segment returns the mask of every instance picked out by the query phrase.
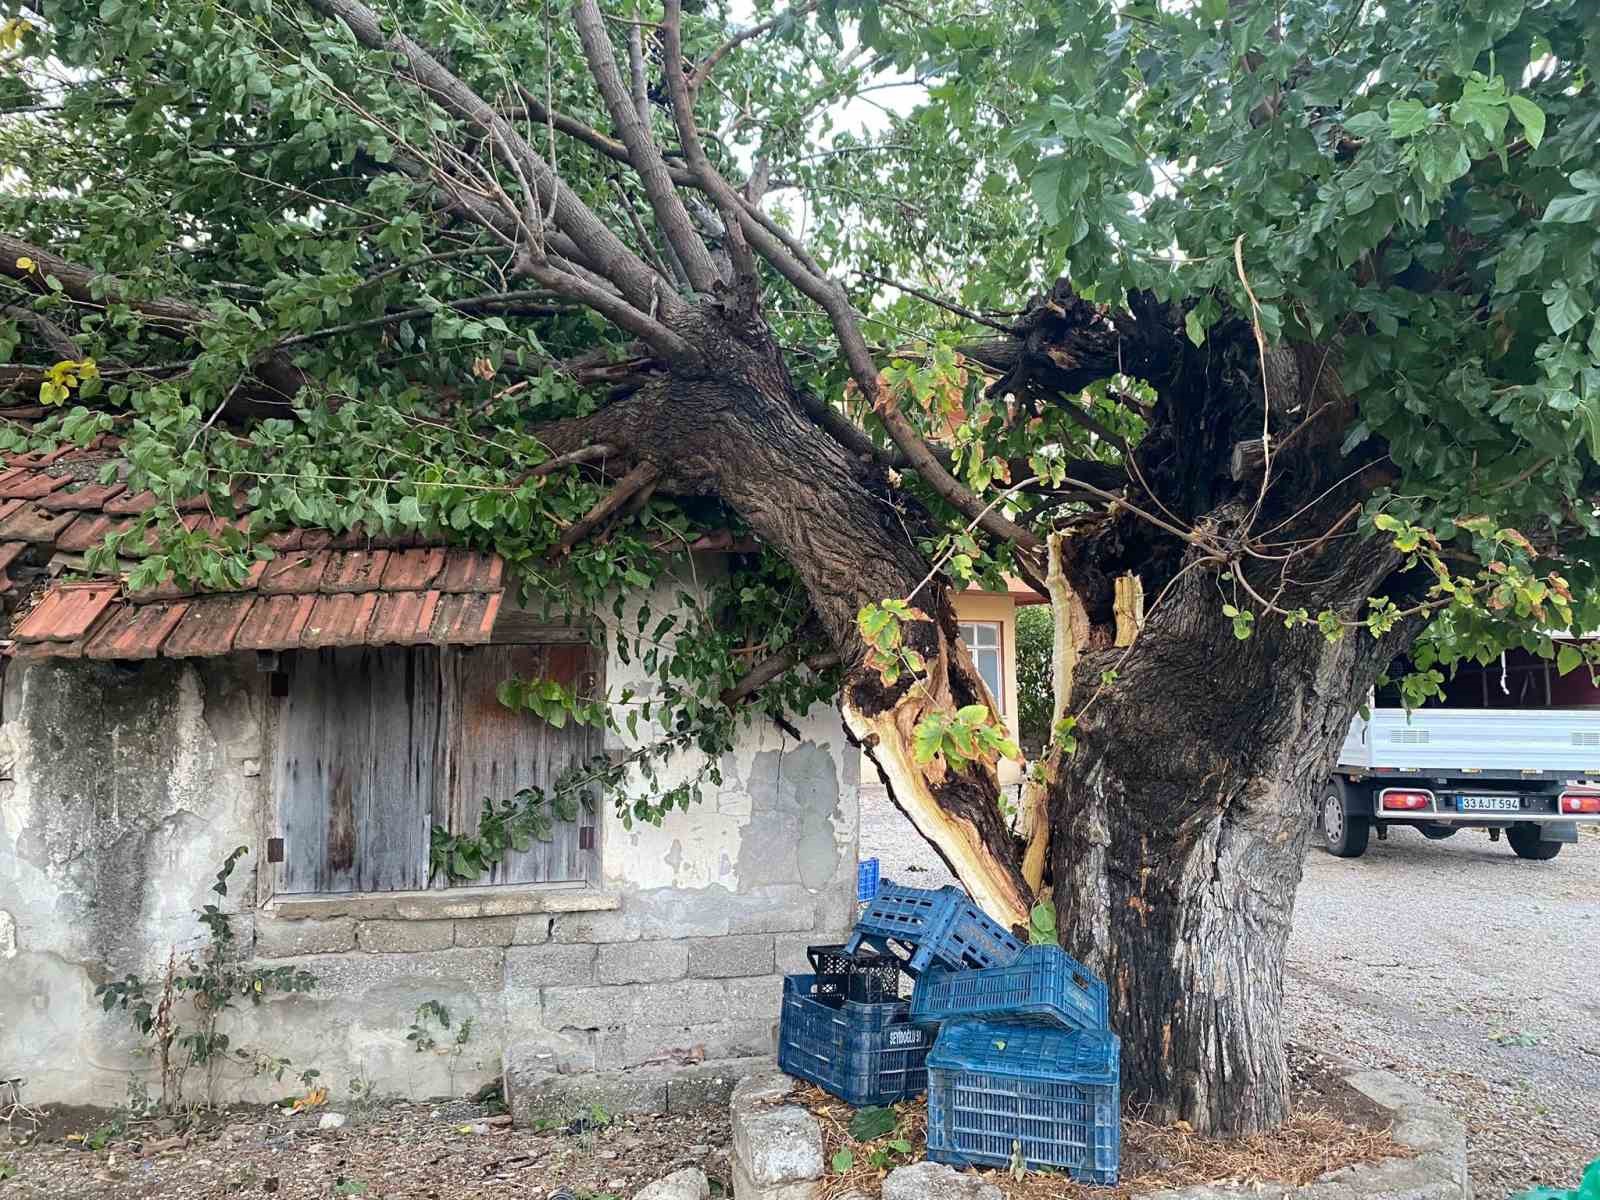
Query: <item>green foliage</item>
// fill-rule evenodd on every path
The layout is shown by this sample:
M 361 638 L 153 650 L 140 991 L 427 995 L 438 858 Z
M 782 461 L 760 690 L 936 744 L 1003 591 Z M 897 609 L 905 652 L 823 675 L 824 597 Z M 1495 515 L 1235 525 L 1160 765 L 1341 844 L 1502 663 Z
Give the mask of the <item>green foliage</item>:
M 853 1114 L 848 1127 L 851 1137 L 858 1142 L 870 1142 L 892 1133 L 898 1127 L 898 1117 L 893 1109 L 880 1107 L 868 1107 L 860 1109 Z
M 457 1057 L 471 1039 L 475 1021 L 470 1017 L 464 1019 L 455 1026 L 453 1034 L 451 1015 L 447 1007 L 438 999 L 430 999 L 423 1002 L 417 1007 L 415 1019 L 406 1033 L 406 1040 L 412 1043 L 415 1052 L 422 1053 L 440 1049 L 439 1037 L 432 1031 L 435 1025 L 442 1034 L 450 1034 L 446 1051 Z
M 1053 618 L 1048 605 L 1028 605 L 1017 609 L 1015 627 L 1016 689 L 1019 740 L 1025 752 L 1037 756 L 1051 739 L 1050 725 L 1054 707 L 1053 682 Z
M 927 764 L 940 755 L 954 771 L 962 771 L 975 760 L 993 764 L 999 757 L 1020 758 L 1020 749 L 985 704 L 964 705 L 953 713 L 941 709 L 931 712 L 920 720 L 914 729 L 912 749 L 916 762 Z
M 1029 934 L 1029 944 L 1034 945 L 1058 945 L 1060 938 L 1055 907 L 1050 900 L 1041 900 L 1034 905 L 1030 911 Z
M 849 1136 L 856 1145 L 842 1147 L 830 1157 L 830 1165 L 835 1174 L 848 1173 L 860 1163 L 875 1171 L 883 1171 L 909 1159 L 913 1153 L 913 1145 L 905 1138 L 891 1136 L 898 1130 L 900 1117 L 892 1108 L 868 1107 L 859 1110 L 853 1115 L 848 1127 Z
M 580 803 L 588 800 L 587 792 L 577 792 L 568 772 L 548 793 L 534 786 L 521 788 L 509 800 L 498 803 L 491 797 L 484 797 L 475 834 L 454 834 L 445 826 L 434 824 L 430 836 L 430 880 L 443 873 L 452 882 L 474 882 L 495 869 L 510 852 L 525 853 L 535 841 L 550 843 L 554 838 L 554 821 L 569 823 L 578 819 Z
M 1426 639 L 1446 663 L 1518 645 L 1549 656 L 1556 650 L 1538 630 L 1536 582 L 1555 567 L 1571 581 L 1576 629 L 1594 628 L 1600 617 L 1593 567 L 1600 558 L 1600 525 L 1591 507 L 1567 499 L 1592 492 L 1600 450 L 1600 254 L 1593 235 L 1600 204 L 1600 108 L 1593 102 L 1597 47 L 1585 5 L 1574 0 L 1533 5 L 1490 0 L 1377 9 L 1353 3 L 1293 3 L 1275 8 L 1067 6 L 1016 0 L 959 27 L 949 22 L 924 36 L 952 58 L 954 86 L 934 90 L 949 120 L 980 122 L 971 88 L 1014 118 L 990 170 L 1024 180 L 1045 231 L 1046 274 L 1063 267 L 1090 297 L 1114 302 L 1125 289 L 1146 288 L 1185 307 L 1188 336 L 1201 345 L 1216 322 L 1252 308 L 1232 259 L 1238 238 L 1268 341 L 1313 342 L 1338 329 L 1345 335 L 1342 381 L 1360 406 L 1344 448 L 1381 437 L 1403 481 L 1371 498 L 1364 520 L 1386 516 L 1463 554 L 1523 571 L 1506 589 L 1486 589 L 1473 566 L 1456 572 L 1498 602 L 1488 610 L 1436 592 Z M 1222 613 L 1242 640 L 1271 609 L 1263 597 L 1229 597 Z M 1377 603 L 1359 623 L 1378 633 L 1405 605 Z M 1525 530 L 1529 546 L 1508 556 L 1492 530 Z M 1332 638 L 1351 626 L 1341 614 L 1316 614 L 1316 623 Z M 1486 516 L 1490 537 L 1459 523 Z M 1312 620 L 1310 613 L 1277 613 L 1290 624 Z
M 255 1074 L 274 1072 L 279 1078 L 289 1063 L 244 1047 L 233 1047 L 230 1035 L 219 1027 L 222 1016 L 244 997 L 257 1007 L 274 992 L 308 992 L 316 986 L 315 975 L 296 967 L 254 968 L 244 962 L 231 926 L 232 914 L 208 903 L 196 915 L 208 935 L 201 950 L 180 957 L 175 949 L 170 953 L 162 980 L 154 981 L 131 974 L 96 987 L 95 995 L 107 1013 L 119 1008 L 126 1012 L 136 1032 L 147 1041 L 146 1050 L 156 1059 L 161 1074 L 161 1107 L 170 1112 L 182 1101 L 184 1078 L 192 1068 L 203 1068 L 211 1081 L 216 1067 L 228 1056 L 253 1067 Z M 228 882 L 239 860 L 248 854 L 248 847 L 239 846 L 224 859 L 209 890 L 220 898 L 227 896 Z
M 1600 517 L 1584 502 L 1600 485 L 1600 251 L 1600 114 L 1590 0 L 1466 0 L 1383 7 L 1344 0 L 1253 6 L 942 0 L 916 7 L 828 2 L 732 53 L 698 103 L 709 154 L 730 172 L 761 159 L 784 184 L 766 203 L 824 265 L 849 273 L 868 342 L 881 347 L 886 401 L 948 448 L 957 477 L 1027 525 L 1056 521 L 1057 503 L 1011 490 L 1021 471 L 1059 485 L 1072 461 L 1115 463 L 1144 435 L 1154 397 L 1148 380 L 1117 376 L 1022 419 L 957 350 L 971 322 L 878 278 L 898 278 L 976 309 L 1006 310 L 1065 270 L 1087 298 L 1115 309 L 1137 287 L 1174 304 L 1197 347 L 1254 310 L 1269 342 L 1342 341 L 1341 382 L 1358 409 L 1345 449 L 1381 444 L 1400 479 L 1370 497 L 1352 531 L 1393 533 L 1422 572 L 1449 565 L 1422 603 L 1379 594 L 1362 613 L 1306 612 L 1230 587 L 1222 617 L 1243 640 L 1275 619 L 1337 638 L 1426 615 L 1428 671 L 1521 645 L 1572 671 L 1590 659 L 1548 637 L 1564 587 L 1575 630 L 1600 627 Z M 18 166 L 0 198 L 3 227 L 149 295 L 182 295 L 208 313 L 195 343 L 117 299 L 79 306 L 35 263 L 0 283 L 0 363 L 38 366 L 47 420 L 0 428 L 0 452 L 123 435 L 133 486 L 159 499 L 89 556 L 92 570 L 125 570 L 136 588 L 170 577 L 212 588 L 238 586 L 261 555 L 260 532 L 290 524 L 420 535 L 501 552 L 533 601 L 617 617 L 609 650 L 651 676 L 638 695 L 584 696 L 546 680 L 510 681 L 501 699 L 554 723 L 602 720 L 630 746 L 622 762 L 588 764 L 572 792 L 610 796 L 626 821 L 658 821 L 719 782 L 715 766 L 741 723 L 801 711 L 833 692 L 839 673 L 792 669 L 731 716 L 718 698 L 762 656 L 821 650 L 823 637 L 794 571 L 769 553 L 734 558 L 728 576 L 682 588 L 698 533 L 743 525 L 715 501 L 652 497 L 564 555 L 560 538 L 611 486 L 591 468 L 530 473 L 552 455 L 533 430 L 611 402 L 557 362 L 628 357 L 630 338 L 566 303 L 478 303 L 516 286 L 499 240 L 434 203 L 424 152 L 483 142 L 415 92 L 386 56 L 358 51 L 340 25 L 278 0 L 222 8 L 156 0 L 69 0 L 0 25 L 0 159 Z M 509 80 L 550 82 L 554 108 L 604 127 L 570 21 L 535 7 L 402 3 L 384 9 L 495 103 Z M 998 586 L 1013 550 L 975 533 L 911 471 L 892 480 L 896 512 L 948 583 Z M 767 272 L 767 316 L 803 387 L 840 402 L 882 443 L 882 415 L 861 404 L 818 307 Z M 564 139 L 556 155 L 564 180 L 646 258 L 659 254 L 656 236 L 629 221 L 642 198 L 611 160 Z M 267 352 L 291 357 L 313 382 L 282 415 L 243 430 L 217 419 Z M 948 713 L 920 732 L 918 752 L 956 766 L 1008 749 L 980 724 Z M 889 688 L 925 669 L 900 636 L 906 614 L 879 603 L 860 630 Z M 716 0 L 685 15 L 686 54 L 701 61 L 752 13 Z M 177 504 L 203 492 L 221 515 L 249 506 L 251 530 L 185 526 Z M 922 85 L 865 130 L 847 111 L 907 77 Z M 39 356 L 23 316 L 70 326 L 78 354 Z M 517 183 L 485 154 L 472 168 L 514 193 Z M 678 139 L 659 104 L 650 115 L 663 145 Z M 686 777 L 664 766 L 691 749 L 703 756 Z M 1234 269 L 1236 243 L 1259 308 Z

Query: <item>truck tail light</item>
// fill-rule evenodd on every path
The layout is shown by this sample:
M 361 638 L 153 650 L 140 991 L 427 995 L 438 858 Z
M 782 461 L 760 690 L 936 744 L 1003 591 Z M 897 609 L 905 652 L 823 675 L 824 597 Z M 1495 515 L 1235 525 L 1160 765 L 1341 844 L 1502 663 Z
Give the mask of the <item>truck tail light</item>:
M 1570 792 L 1563 794 L 1560 799 L 1560 811 L 1565 814 L 1600 814 L 1600 793 Z
M 1390 811 L 1411 811 L 1431 809 L 1433 802 L 1433 793 L 1423 790 L 1395 789 L 1385 789 L 1380 796 L 1380 804 L 1382 809 Z

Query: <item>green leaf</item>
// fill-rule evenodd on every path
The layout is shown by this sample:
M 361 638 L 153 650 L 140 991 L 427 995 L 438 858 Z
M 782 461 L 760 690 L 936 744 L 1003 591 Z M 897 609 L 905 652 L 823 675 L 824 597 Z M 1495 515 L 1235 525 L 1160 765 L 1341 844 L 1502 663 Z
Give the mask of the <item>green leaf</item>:
M 1580 194 L 1557 196 L 1550 201 L 1542 217 L 1544 223 L 1589 225 L 1600 219 L 1600 192 L 1585 192 Z
M 1206 328 L 1197 310 L 1191 309 L 1185 315 L 1185 332 L 1193 344 L 1198 347 L 1204 344 L 1206 336 Z
M 1508 99 L 1510 110 L 1522 126 L 1530 146 L 1537 149 L 1543 139 L 1547 119 L 1542 109 L 1533 101 L 1523 96 L 1513 94 Z
M 1581 300 L 1564 279 L 1554 284 L 1544 292 L 1543 297 L 1550 326 L 1553 332 L 1558 335 L 1564 334 L 1576 326 L 1587 314 L 1586 297 Z
M 1428 127 L 1430 120 L 1430 110 L 1419 101 L 1410 99 L 1391 101 L 1387 107 L 1389 122 L 1390 137 L 1395 140 L 1402 140 L 1413 136 Z
M 892 1133 L 898 1125 L 898 1117 L 892 1109 L 880 1107 L 868 1107 L 859 1110 L 855 1113 L 848 1126 L 850 1136 L 858 1142 L 869 1142 Z
M 990 711 L 985 704 L 971 704 L 961 707 L 957 712 L 957 716 L 960 721 L 967 725 L 982 724 L 988 720 Z
M 855 1157 L 853 1151 L 848 1148 L 842 1148 L 833 1154 L 831 1161 L 833 1171 L 838 1174 L 846 1173 L 854 1167 Z
M 1581 665 L 1583 661 L 1583 654 L 1577 647 L 1569 643 L 1565 643 L 1559 646 L 1556 656 L 1556 664 L 1559 675 L 1566 675 Z

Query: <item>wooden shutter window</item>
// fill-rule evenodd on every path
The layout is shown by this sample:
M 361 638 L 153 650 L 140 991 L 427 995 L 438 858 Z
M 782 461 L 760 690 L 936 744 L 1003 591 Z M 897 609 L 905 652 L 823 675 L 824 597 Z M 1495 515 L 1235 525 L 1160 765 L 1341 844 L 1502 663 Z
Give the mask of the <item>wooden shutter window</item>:
M 553 678 L 586 691 L 594 686 L 591 648 L 583 644 L 317 650 L 284 656 L 287 689 L 279 714 L 274 780 L 277 795 L 281 861 L 278 890 L 284 894 L 378 892 L 449 886 L 443 877 L 428 880 L 431 826 L 475 832 L 485 796 L 504 803 L 526 786 L 549 789 L 567 768 L 588 762 L 602 748 L 600 732 L 570 723 L 558 729 L 526 712 L 515 712 L 498 703 L 497 686 L 508 677 Z M 473 885 L 597 881 L 596 813 L 580 802 L 577 821 L 553 821 L 551 840 L 514 852 Z
M 328 893 L 409 890 L 427 887 L 430 802 L 437 790 L 443 737 L 443 701 L 438 648 L 405 649 L 326 649 L 285 656 L 289 687 L 280 715 L 275 777 L 284 857 L 279 889 L 287 893 Z

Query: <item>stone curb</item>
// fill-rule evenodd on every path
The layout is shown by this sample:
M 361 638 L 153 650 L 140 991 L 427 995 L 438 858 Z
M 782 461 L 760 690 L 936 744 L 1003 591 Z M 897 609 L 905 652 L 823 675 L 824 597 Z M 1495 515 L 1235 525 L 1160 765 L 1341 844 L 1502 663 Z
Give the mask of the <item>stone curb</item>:
M 1206 1185 L 1135 1194 L 1139 1200 L 1473 1200 L 1467 1166 L 1465 1126 L 1448 1108 L 1431 1100 L 1413 1085 L 1387 1071 L 1365 1070 L 1345 1074 L 1344 1081 L 1393 1115 L 1393 1139 L 1415 1153 L 1415 1157 L 1348 1166 L 1301 1187 L 1269 1184 L 1242 1186 Z M 782 1102 L 797 1082 L 771 1069 L 749 1074 L 732 1095 L 734 1200 L 810 1200 L 819 1195 L 823 1171 L 820 1131 L 805 1110 Z

